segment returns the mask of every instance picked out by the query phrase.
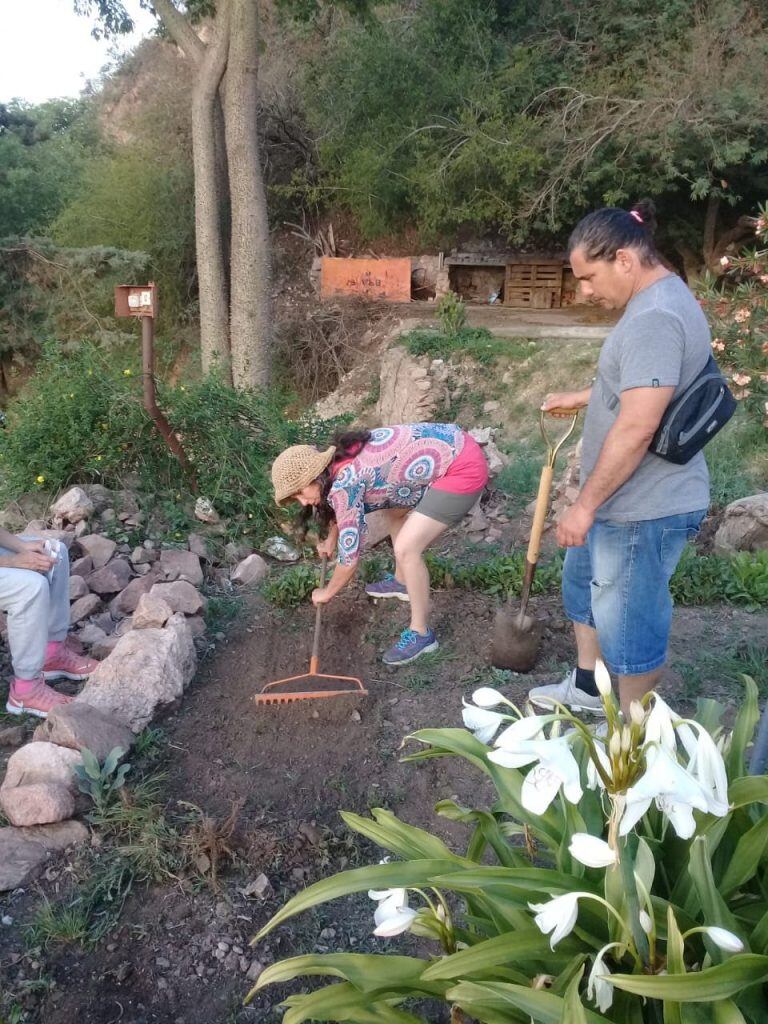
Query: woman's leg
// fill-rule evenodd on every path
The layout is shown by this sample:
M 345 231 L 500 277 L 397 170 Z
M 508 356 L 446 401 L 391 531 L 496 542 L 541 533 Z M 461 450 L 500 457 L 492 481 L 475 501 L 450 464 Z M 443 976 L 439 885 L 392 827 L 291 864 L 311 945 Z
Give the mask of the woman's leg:
M 402 509 L 397 508 L 385 510 L 384 513 L 396 560 L 395 565 L 395 577 L 400 583 L 405 584 L 405 580 L 402 574 L 402 571 L 397 560 L 396 546 L 397 539 L 404 525 L 410 510 L 406 508 Z
M 448 529 L 447 525 L 414 510 L 399 527 L 393 542 L 399 579 L 405 584 L 410 599 L 411 609 L 411 629 L 425 636 L 428 630 L 429 604 L 429 574 L 422 556 L 425 549 L 438 537 Z

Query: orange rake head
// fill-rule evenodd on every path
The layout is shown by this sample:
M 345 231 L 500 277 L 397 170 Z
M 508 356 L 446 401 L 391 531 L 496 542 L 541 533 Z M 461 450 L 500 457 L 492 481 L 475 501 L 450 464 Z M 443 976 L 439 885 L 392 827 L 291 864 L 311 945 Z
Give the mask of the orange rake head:
M 368 692 L 359 678 L 324 674 L 315 672 L 310 672 L 304 674 L 268 683 L 254 698 L 257 705 L 275 705 L 295 702 L 300 700 L 347 696 L 367 696 Z

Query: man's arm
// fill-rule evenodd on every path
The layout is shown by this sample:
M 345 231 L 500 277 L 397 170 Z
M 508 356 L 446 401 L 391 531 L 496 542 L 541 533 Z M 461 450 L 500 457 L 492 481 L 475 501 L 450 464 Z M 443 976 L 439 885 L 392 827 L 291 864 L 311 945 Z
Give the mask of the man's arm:
M 0 528 L 0 547 L 14 553 L 10 555 L 0 555 L 0 568 L 17 568 L 28 569 L 44 573 L 48 571 L 54 563 L 53 559 L 44 552 L 44 541 L 26 542 L 22 541 L 6 530 Z
M 596 510 L 624 483 L 632 476 L 642 460 L 676 389 L 672 386 L 655 388 L 634 388 L 621 393 L 619 415 L 607 435 L 594 468 L 575 503 L 566 512 L 558 525 L 557 541 L 564 546 L 581 546 L 594 520 Z

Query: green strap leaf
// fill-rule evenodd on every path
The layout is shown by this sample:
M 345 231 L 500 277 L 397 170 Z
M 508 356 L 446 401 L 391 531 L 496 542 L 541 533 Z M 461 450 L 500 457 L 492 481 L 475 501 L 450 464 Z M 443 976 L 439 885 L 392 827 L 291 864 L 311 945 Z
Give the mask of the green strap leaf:
M 531 867 L 517 868 L 509 868 L 498 866 L 481 866 L 473 865 L 469 868 L 458 872 L 450 872 L 435 879 L 435 884 L 457 891 L 471 891 L 479 889 L 486 892 L 507 893 L 526 899 L 541 896 L 548 898 L 576 891 L 585 891 L 600 895 L 591 882 L 552 869 Z
M 496 982 L 462 982 L 447 991 L 447 999 L 457 1003 L 469 1014 L 475 1016 L 484 1021 L 488 1019 L 485 1014 L 487 1010 L 508 1012 L 512 1009 L 519 1011 L 531 1018 L 538 1024 L 562 1024 L 565 1001 L 562 997 L 543 990 L 537 990 L 527 987 Z M 608 1018 L 586 1008 L 582 1007 L 586 1024 L 609 1024 Z
M 607 978 L 614 986 L 625 991 L 648 998 L 664 1000 L 671 999 L 680 1002 L 714 1002 L 734 996 L 745 988 L 768 980 L 768 956 L 746 953 L 733 956 L 725 962 L 703 970 L 682 975 L 664 975 L 650 976 L 614 974 Z
M 378 845 L 405 859 L 448 859 L 460 863 L 465 860 L 455 855 L 442 840 L 426 831 L 403 822 L 388 810 L 376 808 L 371 811 L 375 821 L 350 812 L 341 812 L 341 816 L 345 823 L 356 832 L 365 836 Z
M 423 1024 L 418 1018 L 383 1002 L 376 1003 L 347 983 L 343 982 L 325 987 L 308 994 L 288 997 L 282 1005 L 288 1008 L 283 1019 L 283 1024 L 302 1024 L 306 1021 L 354 1022 L 354 1024 Z
M 724 1000 L 714 1004 L 713 1010 L 713 1024 L 747 1024 L 746 1019 L 736 1005 L 731 1000 Z
M 480 840 L 473 840 L 482 854 L 481 847 L 490 846 L 493 850 L 501 865 L 508 867 L 523 866 L 530 861 L 522 852 L 511 847 L 498 819 L 489 811 L 465 808 L 460 806 L 453 800 L 442 800 L 435 805 L 436 813 L 453 821 L 458 821 L 468 824 L 476 824 Z M 478 863 L 481 856 L 473 856 L 468 858 Z
M 747 746 L 751 741 L 760 716 L 757 685 L 751 677 L 743 674 L 742 678 L 745 686 L 745 695 L 734 724 L 730 747 L 725 759 L 727 772 L 729 777 L 739 777 L 745 772 L 745 759 Z
M 296 895 L 283 906 L 259 932 L 253 941 L 257 942 L 276 926 L 295 915 L 313 907 L 337 898 L 370 889 L 434 885 L 434 878 L 456 869 L 455 858 L 451 860 L 423 859 L 374 865 L 342 872 L 314 884 Z
M 766 813 L 758 823 L 741 835 L 729 860 L 728 866 L 718 887 L 722 897 L 726 899 L 743 884 L 753 877 L 761 863 L 765 860 L 768 847 L 768 813 Z
M 422 981 L 426 961 L 415 957 L 381 954 L 361 954 L 339 953 L 335 954 L 308 954 L 287 959 L 276 963 L 266 968 L 247 997 L 246 1002 L 250 1001 L 259 990 L 271 984 L 281 983 L 303 976 L 326 976 L 339 978 L 350 983 L 359 991 L 382 998 L 384 994 L 389 995 L 410 990 L 421 991 L 434 996 L 442 996 L 446 986 Z
M 686 973 L 684 958 L 684 941 L 673 911 L 672 907 L 667 907 L 667 969 L 670 974 L 679 975 Z M 684 1024 L 681 1003 L 670 999 L 664 1001 L 663 1006 L 664 1024 Z
M 701 836 L 693 838 L 691 843 L 689 869 L 701 909 L 703 921 L 710 925 L 720 926 L 734 933 L 747 942 L 743 930 L 719 892 L 713 876 L 707 840 Z M 724 954 L 715 944 L 706 939 L 705 944 L 713 960 L 718 963 L 724 959 Z
M 426 981 L 470 977 L 507 963 L 520 967 L 520 961 L 545 960 L 550 970 L 566 964 L 577 951 L 579 945 L 568 939 L 562 941 L 553 952 L 547 939 L 535 926 L 525 930 L 510 932 L 482 941 L 473 946 L 436 961 L 426 968 L 421 978 Z
M 735 779 L 729 786 L 729 801 L 736 809 L 752 803 L 768 803 L 768 774 L 759 776 L 748 776 Z
M 564 999 L 563 1011 L 560 1024 L 587 1024 L 587 1016 L 579 995 L 579 988 L 584 969 L 583 966 L 573 978 L 568 986 Z

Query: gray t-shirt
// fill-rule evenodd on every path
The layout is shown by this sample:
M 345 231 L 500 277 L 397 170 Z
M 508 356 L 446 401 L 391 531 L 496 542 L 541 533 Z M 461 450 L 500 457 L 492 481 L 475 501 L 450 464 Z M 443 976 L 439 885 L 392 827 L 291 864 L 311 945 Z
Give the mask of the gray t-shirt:
M 581 480 L 582 486 L 593 470 L 606 437 L 619 413 L 619 396 L 623 391 L 639 387 L 676 387 L 675 397 L 681 393 L 703 369 L 711 352 L 711 335 L 705 316 L 692 293 L 677 275 L 668 275 L 633 296 L 620 320 L 604 342 L 598 364 L 598 370 L 584 424 Z M 648 520 L 705 509 L 709 502 L 709 475 L 703 452 L 698 452 L 686 465 L 676 465 L 647 452 L 631 477 L 609 497 L 597 511 L 595 519 L 625 522 Z

